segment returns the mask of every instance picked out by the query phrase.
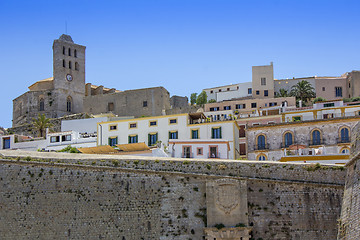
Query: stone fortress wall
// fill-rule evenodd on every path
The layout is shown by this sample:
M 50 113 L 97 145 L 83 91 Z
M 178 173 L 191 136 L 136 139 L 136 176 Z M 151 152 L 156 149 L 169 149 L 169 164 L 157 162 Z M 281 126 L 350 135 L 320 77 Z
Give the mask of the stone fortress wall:
M 360 151 L 360 121 L 353 129 L 352 141 L 351 146 L 352 149 L 351 154 L 351 159 L 346 166 L 347 166 L 347 172 L 344 193 L 341 213 L 341 217 L 339 220 L 339 230 L 338 239 L 345 240 L 355 240 L 359 239 L 360 233 L 360 175 L 359 171 Z
M 0 200 L 0 233 L 3 239 L 126 239 L 206 239 L 213 235 L 222 240 L 225 234 L 237 234 L 238 239 L 249 239 L 248 231 L 252 231 L 252 239 L 335 239 L 337 235 L 337 221 L 340 211 L 345 175 L 344 168 L 337 166 L 322 167 L 315 165 L 249 161 L 209 160 L 189 160 L 169 158 L 164 159 L 124 156 L 24 152 L 19 151 L 3 150 L 0 165 Z M 223 224 L 225 228 L 219 229 L 213 227 L 217 224 Z

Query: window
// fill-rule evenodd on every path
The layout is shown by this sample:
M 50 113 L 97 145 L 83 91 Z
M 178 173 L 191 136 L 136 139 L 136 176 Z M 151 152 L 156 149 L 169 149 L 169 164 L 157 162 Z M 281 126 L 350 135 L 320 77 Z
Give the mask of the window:
M 75 70 L 79 71 L 77 70 L 79 70 L 79 66 L 78 62 L 75 62 Z
M 149 126 L 157 126 L 157 121 L 150 121 L 149 124 Z
M 191 138 L 194 139 L 199 139 L 199 130 L 197 129 L 192 129 L 191 132 Z
M 169 139 L 178 139 L 178 131 L 170 131 L 169 134 Z
M 293 116 L 292 119 L 292 121 L 297 122 L 297 121 L 301 121 L 302 119 L 302 117 L 300 116 Z
M 169 120 L 169 124 L 177 124 L 177 119 L 175 118 L 176 119 L 171 119 Z
M 128 137 L 128 141 L 129 145 L 131 143 L 138 143 L 138 135 L 129 135 Z
M 239 125 L 239 136 L 240 138 L 245 137 L 246 137 L 245 125 Z
M 158 138 L 158 134 L 156 133 L 152 133 L 148 134 L 148 146 L 152 146 L 156 144 Z
M 3 149 L 10 149 L 10 137 L 5 137 L 7 138 L 3 138 Z
M 109 102 L 108 105 L 108 111 L 114 111 L 114 103 L 113 102 Z
M 325 91 L 325 87 L 322 87 L 322 91 Z
M 262 86 L 266 85 L 266 78 L 261 78 L 261 84 Z
M 347 148 L 343 148 L 342 150 L 341 148 L 341 153 L 344 154 L 349 154 L 350 152 L 351 151 Z
M 342 87 L 335 87 L 335 97 L 342 97 Z
M 44 111 L 44 100 L 42 97 L 39 101 L 39 111 Z
M 264 96 L 268 96 L 268 90 L 264 90 Z
M 71 112 L 72 110 L 72 101 L 71 97 L 68 97 L 67 100 L 67 112 Z
M 342 129 L 341 127 L 340 134 L 340 143 L 348 143 L 350 142 L 349 129 L 345 127 L 343 127 Z
M 203 149 L 204 148 L 201 147 L 197 148 L 197 155 L 203 155 Z
M 69 47 L 68 51 L 68 55 L 71 56 L 71 49 Z
M 75 48 L 74 53 L 74 57 L 77 58 L 77 50 Z
M 260 95 L 260 91 L 258 90 L 256 90 L 256 95 Z
M 319 130 L 314 130 L 312 133 L 312 145 L 320 145 L 321 143 L 321 135 Z
M 251 103 L 251 108 L 256 108 L 257 107 L 257 103 Z
M 143 101 L 143 107 L 147 107 L 148 105 L 147 101 Z
M 217 146 L 210 146 L 209 149 L 209 158 L 219 158 L 218 150 Z
M 334 107 L 335 104 L 333 103 L 327 103 L 323 105 L 324 109 L 326 107 Z
M 130 123 L 129 126 L 129 128 L 137 128 L 137 123 Z
M 66 52 L 64 45 L 63 47 L 63 55 L 65 55 L 65 50 Z
M 210 111 L 218 111 L 219 109 L 219 107 L 214 107 L 210 108 Z
M 50 139 L 50 141 L 51 143 L 60 142 L 60 137 L 58 136 L 52 136 Z
M 230 91 L 230 88 L 227 88 L 227 91 Z
M 266 139 L 264 135 L 259 135 L 257 138 L 257 148 L 258 150 L 262 150 L 265 149 L 265 141 L 266 143 L 265 139 Z
M 231 110 L 231 106 L 224 106 L 224 110 Z
M 287 132 L 286 134 L 285 132 L 284 139 L 284 147 L 287 148 L 291 145 L 293 144 L 293 134 L 289 132 Z
M 109 137 L 108 142 L 109 140 L 109 145 L 112 146 L 116 146 L 114 145 L 118 144 L 118 137 Z
M 270 108 L 272 106 L 277 106 L 277 102 L 272 102 L 274 103 L 269 103 Z
M 248 88 L 248 94 L 252 94 L 252 88 Z
M 219 89 L 219 93 L 220 92 L 223 90 Z
M 212 139 L 221 139 L 222 137 L 221 131 L 221 127 L 215 127 L 217 128 L 212 128 L 211 133 Z
M 71 135 L 63 135 L 62 138 L 63 143 L 65 141 L 71 141 Z
M 213 90 L 211 90 L 210 93 L 213 94 Z
M 258 156 L 258 160 L 261 161 L 265 161 L 266 160 L 266 156 L 262 154 Z
M 117 130 L 117 125 L 110 125 L 109 128 L 110 132 L 111 131 Z
M 69 63 L 69 69 L 72 69 L 72 64 L 70 60 Z
M 244 104 L 236 104 L 236 109 L 245 109 L 246 107 L 246 105 Z
M 66 67 L 66 63 L 64 59 L 63 60 L 63 67 L 65 68 Z

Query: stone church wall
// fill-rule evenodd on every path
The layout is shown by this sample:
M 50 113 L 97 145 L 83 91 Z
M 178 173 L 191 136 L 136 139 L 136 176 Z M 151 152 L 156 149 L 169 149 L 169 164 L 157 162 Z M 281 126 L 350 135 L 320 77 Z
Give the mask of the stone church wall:
M 339 218 L 345 173 L 342 168 L 333 166 L 317 168 L 309 164 L 294 164 L 242 161 L 224 161 L 163 159 L 122 156 L 42 153 L 14 151 L 1 151 L 3 158 L 0 163 L 0 184 L 2 204 L 0 208 L 0 233 L 3 239 L 39 238 L 48 239 L 177 239 L 204 239 L 205 232 L 214 231 L 215 224 L 225 224 L 225 229 L 240 230 L 244 228 L 252 230 L 252 239 L 335 239 L 337 234 L 337 218 Z M 215 182 L 241 184 L 240 192 L 247 191 L 235 197 L 231 197 L 231 189 L 222 193 L 233 199 L 240 199 L 241 207 L 239 221 L 233 229 L 236 219 L 227 222 L 226 214 L 209 220 L 209 216 L 215 216 L 210 210 L 219 207 L 217 203 L 212 201 L 220 192 L 219 188 L 208 188 Z M 230 208 L 229 217 L 234 213 Z

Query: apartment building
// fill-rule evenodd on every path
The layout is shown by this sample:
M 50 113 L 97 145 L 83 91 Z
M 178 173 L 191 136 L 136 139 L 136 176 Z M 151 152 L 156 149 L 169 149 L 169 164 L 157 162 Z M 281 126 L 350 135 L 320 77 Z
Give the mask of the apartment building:
M 129 120 L 124 120 L 104 122 L 98 123 L 98 136 L 97 145 L 109 145 L 114 146 L 118 144 L 122 144 L 143 142 L 150 146 L 154 146 L 162 142 L 170 156 L 180 156 L 188 158 L 194 157 L 199 158 L 207 156 L 221 158 L 235 159 L 239 157 L 238 128 L 236 121 L 212 122 L 208 122 L 203 113 L 192 113 L 186 114 L 169 115 L 153 117 L 137 118 Z M 224 142 L 228 147 L 226 151 L 222 151 Z M 179 154 L 178 148 L 179 144 L 181 149 Z M 199 152 L 199 148 L 204 149 Z

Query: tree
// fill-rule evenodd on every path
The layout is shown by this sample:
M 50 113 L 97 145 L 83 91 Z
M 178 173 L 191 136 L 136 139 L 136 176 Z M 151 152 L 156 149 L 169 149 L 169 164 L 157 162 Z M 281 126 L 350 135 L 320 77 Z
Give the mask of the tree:
M 198 96 L 196 102 L 197 105 L 203 105 L 207 103 L 207 95 L 205 91 L 202 91 Z
M 314 99 L 313 102 L 314 103 L 319 102 L 326 101 L 326 99 L 321 97 L 318 97 Z
M 290 96 L 287 90 L 286 90 L 282 88 L 278 90 L 280 91 L 278 93 L 277 91 L 276 97 L 289 97 Z
M 39 137 L 44 137 L 46 128 L 52 127 L 52 124 L 50 123 L 50 119 L 46 118 L 45 114 L 42 114 L 42 116 L 39 112 L 37 120 L 36 118 L 33 118 L 32 125 L 33 129 L 36 131 L 37 131 Z
M 210 103 L 215 103 L 217 101 L 215 99 L 211 99 L 207 102 Z
M 307 81 L 305 80 L 299 81 L 296 85 L 292 86 L 291 90 L 290 95 L 296 97 L 297 100 L 301 100 L 304 103 L 313 98 L 316 96 L 314 89 L 311 84 Z
M 192 93 L 190 96 L 190 101 L 191 105 L 194 105 L 196 103 L 197 99 L 197 93 Z

